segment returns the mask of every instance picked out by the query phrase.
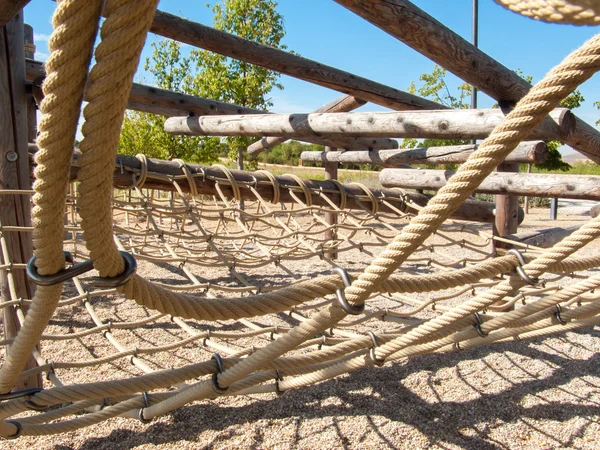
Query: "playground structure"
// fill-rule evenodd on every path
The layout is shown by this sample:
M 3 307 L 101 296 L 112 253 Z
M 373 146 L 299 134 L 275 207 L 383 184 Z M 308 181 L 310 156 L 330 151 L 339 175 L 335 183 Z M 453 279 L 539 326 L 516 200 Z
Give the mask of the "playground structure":
M 1 232 L 5 361 L 1 371 L 0 436 L 11 437 L 65 432 L 121 415 L 146 421 L 192 401 L 226 395 L 283 392 L 369 366 L 431 352 L 459 350 L 513 338 L 525 338 L 599 324 L 600 302 L 594 292 L 600 277 L 586 272 L 600 265 L 598 256 L 572 255 L 600 233 L 596 219 L 569 234 L 549 250 L 514 237 L 521 216 L 515 195 L 598 199 L 598 178 L 556 177 L 547 188 L 531 174 L 505 174 L 499 182 L 489 175 L 495 167 L 506 173 L 518 163 L 543 161 L 546 140 L 561 140 L 599 163 L 600 133 L 556 104 L 597 69 L 600 44 L 594 39 L 534 90 L 523 80 L 408 2 L 336 0 L 499 101 L 503 111 L 442 111 L 438 104 L 286 52 L 265 47 L 159 11 L 149 2 L 109 2 L 95 68 L 87 75 L 87 62 L 68 54 L 76 41 L 78 54 L 89 52 L 102 1 L 61 4 L 56 19 L 62 34 L 55 44 L 63 49 L 45 67 L 24 57 L 22 12 L 0 10 L 4 32 L 2 77 L 10 78 L 1 124 L 11 142 L 3 144 Z M 268 68 L 343 92 L 345 96 L 310 114 L 282 116 L 137 85 L 129 89 L 147 31 Z M 166 131 L 189 134 L 266 136 L 248 149 L 256 154 L 289 137 L 327 145 L 327 152 L 302 158 L 324 161 L 331 180 L 319 182 L 261 172 L 253 173 L 163 161 L 117 156 L 111 145 L 125 108 L 167 115 Z M 394 188 L 376 190 L 335 180 L 335 165 L 346 158 L 382 163 L 382 184 Z M 487 138 L 480 148 L 430 149 L 400 151 L 392 137 Z M 397 168 L 421 161 L 446 163 L 451 153 L 463 166 L 449 181 L 439 172 Z M 72 141 L 81 96 L 88 101 L 81 153 L 74 153 Z M 46 115 L 36 145 L 32 145 L 31 108 L 34 95 Z M 29 220 L 31 190 L 28 149 L 37 153 L 34 229 Z M 368 101 L 400 111 L 389 113 L 349 113 Z M 468 198 L 476 190 L 505 194 L 493 205 Z M 441 190 L 435 198 L 397 188 Z M 172 353 L 170 363 L 153 364 L 152 355 Z M 495 225 L 496 232 L 466 225 L 465 220 Z M 63 249 L 79 264 L 65 271 Z M 118 61 L 119 43 L 127 36 L 128 49 Z M 117 378 L 105 372 L 107 363 L 121 369 Z M 180 279 L 150 283 L 146 278 L 167 278 L 170 272 Z M 459 260 L 446 251 L 457 246 L 463 249 Z M 25 276 L 25 268 L 38 285 L 35 291 Z M 61 187 L 74 180 L 66 200 Z M 86 276 L 92 262 L 100 277 Z M 37 259 L 27 268 L 35 244 Z M 138 274 L 128 255 L 139 261 Z M 31 84 L 31 96 L 26 95 L 26 80 Z M 421 174 L 426 180 L 407 184 Z M 67 82 L 65 73 L 79 74 Z M 41 373 L 48 379 L 42 390 Z

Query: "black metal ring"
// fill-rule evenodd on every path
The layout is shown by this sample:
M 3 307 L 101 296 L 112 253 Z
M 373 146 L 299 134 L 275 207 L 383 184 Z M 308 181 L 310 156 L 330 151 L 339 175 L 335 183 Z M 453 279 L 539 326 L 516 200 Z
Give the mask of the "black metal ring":
M 0 401 L 8 400 L 22 397 L 27 396 L 33 395 L 40 392 L 44 390 L 43 388 L 39 388 L 35 387 L 37 388 L 30 388 L 17 391 L 15 391 L 3 394 L 0 394 Z
M 480 337 L 484 338 L 488 336 L 490 334 L 483 332 L 481 326 L 483 322 L 479 313 L 475 313 L 474 316 L 476 320 L 476 322 L 474 325 L 475 328 Z
M 364 303 L 358 306 L 350 304 L 345 297 L 343 289 L 336 289 L 336 295 L 340 306 L 347 314 L 354 315 L 358 315 L 364 312 L 365 307 Z M 340 275 L 344 284 L 346 288 L 352 285 L 351 280 L 349 275 L 347 271 L 341 267 L 338 266 L 333 269 L 333 271 Z
M 153 420 L 152 419 L 148 419 L 144 417 L 143 413 L 144 409 L 149 407 L 150 405 L 149 396 L 147 392 L 143 392 L 143 398 L 145 406 L 144 408 L 139 408 L 138 418 L 141 422 L 145 424 L 149 423 Z
M 129 253 L 123 251 L 119 251 L 125 263 L 124 271 L 120 274 L 113 277 L 92 277 L 93 282 L 97 287 L 108 288 L 115 288 L 126 284 L 135 275 L 137 268 L 137 263 L 134 257 Z
M 562 308 L 559 303 L 558 305 L 557 303 L 556 308 L 555 316 L 561 325 L 566 325 L 568 322 L 564 320 L 561 316 L 562 310 Z
M 17 421 L 13 420 L 6 420 L 5 423 L 10 423 L 16 426 L 17 430 L 15 434 L 8 436 L 4 437 L 4 439 L 10 440 L 15 439 L 21 436 L 23 429 L 22 425 Z
M 212 386 L 214 391 L 219 394 L 224 394 L 229 390 L 229 386 L 225 388 L 221 387 L 218 382 L 218 375 L 224 371 L 224 364 L 221 356 L 217 353 L 213 354 L 211 359 L 215 360 L 217 365 L 217 373 L 213 374 L 212 379 Z
M 83 274 L 93 269 L 93 262 L 90 260 L 77 264 L 75 264 L 68 268 L 51 275 L 40 275 L 35 264 L 37 258 L 33 255 L 28 262 L 26 268 L 26 272 L 29 279 L 35 284 L 45 286 L 49 286 L 64 282 L 72 278 Z M 65 261 L 73 264 L 74 261 L 71 253 L 63 250 Z
M 35 284 L 43 286 L 49 286 L 64 282 L 74 277 L 79 276 L 90 271 L 94 268 L 92 260 L 87 260 L 81 263 L 75 264 L 68 268 L 51 275 L 40 275 L 35 264 L 36 260 L 34 255 L 28 262 L 26 268 L 26 272 L 29 279 Z M 115 288 L 126 283 L 132 278 L 136 271 L 137 265 L 135 258 L 127 252 L 119 251 L 125 262 L 125 269 L 122 273 L 114 277 L 100 278 L 102 277 L 93 277 L 94 284 L 99 287 L 110 288 Z M 73 258 L 70 252 L 64 251 L 64 255 L 67 262 L 73 263 Z

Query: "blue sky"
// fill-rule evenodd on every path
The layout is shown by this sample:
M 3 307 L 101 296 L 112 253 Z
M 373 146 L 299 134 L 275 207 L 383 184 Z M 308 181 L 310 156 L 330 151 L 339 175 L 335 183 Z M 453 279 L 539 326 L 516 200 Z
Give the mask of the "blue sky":
M 359 75 L 404 90 L 423 73 L 434 69 L 431 61 L 331 0 L 279 0 L 279 10 L 285 19 L 286 36 L 283 42 L 291 49 L 303 56 Z M 599 27 L 578 27 L 537 22 L 507 11 L 490 0 L 479 0 L 479 47 L 510 69 L 519 69 L 538 80 L 569 53 L 599 31 Z M 282 113 L 308 112 L 338 97 L 339 93 L 306 82 L 283 76 L 284 91 L 272 91 L 273 111 Z M 416 0 L 412 2 L 466 39 L 471 41 L 471 0 Z M 47 40 L 52 31 L 50 19 L 56 3 L 46 0 L 32 0 L 25 10 L 25 21 L 34 27 L 37 50 L 36 57 L 43 60 L 48 57 Z M 204 0 L 161 0 L 158 8 L 207 25 L 212 23 L 212 15 Z M 575 113 L 592 125 L 600 118 L 600 111 L 592 105 L 600 99 L 599 74 L 580 87 L 586 101 Z M 479 93 L 479 107 L 489 107 L 495 102 Z M 151 54 L 150 42 L 160 38 L 150 34 L 142 57 Z M 370 103 L 361 109 L 376 111 L 384 109 Z M 148 82 L 152 77 L 142 72 L 137 73 Z M 459 80 L 449 76 L 450 84 L 457 85 Z

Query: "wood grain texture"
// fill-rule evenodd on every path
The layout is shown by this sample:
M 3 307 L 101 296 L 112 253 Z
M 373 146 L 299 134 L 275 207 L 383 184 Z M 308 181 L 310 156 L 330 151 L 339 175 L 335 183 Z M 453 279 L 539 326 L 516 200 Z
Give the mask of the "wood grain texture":
M 5 0 L 0 2 L 0 27 L 4 27 L 11 19 L 21 12 L 22 9 L 28 4 L 30 0 Z
M 317 162 L 326 163 L 331 162 L 357 164 L 370 164 L 383 167 L 394 168 L 407 164 L 460 164 L 465 162 L 478 146 L 474 145 L 435 147 L 408 149 L 398 149 L 367 151 L 332 151 L 328 152 L 306 151 L 301 153 L 300 160 L 307 162 Z M 528 141 L 522 143 L 507 157 L 506 162 L 521 163 L 525 164 L 532 163 L 544 163 L 548 157 L 548 149 L 544 141 Z
M 404 43 L 496 100 L 515 103 L 527 94 L 532 86 L 512 71 L 464 39 L 409 1 L 405 0 L 334 0 L 338 3 Z M 600 163 L 600 132 L 589 126 L 584 126 L 585 122 L 576 117 L 576 130 L 572 135 L 564 136 L 561 140 L 590 158 L 596 163 Z
M 314 113 L 329 112 L 329 113 L 346 112 L 350 112 L 367 103 L 363 100 L 354 97 L 345 95 L 315 110 Z M 263 151 L 274 147 L 287 141 L 286 137 L 271 137 L 264 137 L 260 140 L 252 144 L 248 148 L 248 152 L 251 154 L 257 154 Z M 387 147 L 384 140 L 382 139 L 368 149 L 372 150 L 379 148 L 397 148 L 398 144 L 397 141 L 391 140 L 386 141 L 393 147 Z
M 354 74 L 275 48 L 253 42 L 225 32 L 160 11 L 157 11 L 150 31 L 159 35 L 243 61 L 260 66 L 306 81 L 397 110 L 416 109 L 438 109 L 441 107 L 433 102 L 388 86 L 372 81 Z
M 0 106 L 0 179 L 0 189 L 29 189 L 28 127 L 27 116 L 27 100 L 25 86 L 24 32 L 22 12 L 18 12 L 0 31 Z M 31 226 L 30 207 L 30 197 L 26 195 L 0 195 L 0 220 L 3 225 L 11 226 Z M 12 263 L 26 263 L 33 254 L 31 233 L 7 232 L 4 235 Z M 15 282 L 16 295 L 20 298 L 33 298 L 33 287 L 29 282 L 23 270 L 13 270 L 12 274 Z M 3 308 L 4 330 L 6 338 L 15 337 L 20 327 L 14 307 Z M 41 378 L 36 375 L 21 380 L 16 384 L 15 389 L 41 386 Z M 2 285 L 2 297 L 4 301 L 12 300 L 8 290 L 8 280 L 6 272 L 2 271 L 1 277 Z M 31 356 L 26 365 L 26 369 L 38 365 Z M 7 156 L 16 154 L 18 158 L 10 162 Z M 10 353 L 10 345 L 6 349 Z
M 127 108 L 131 110 L 160 115 L 168 117 L 187 115 L 191 116 L 218 115 L 261 114 L 270 114 L 269 112 L 227 103 L 215 100 L 192 96 L 145 85 L 134 83 L 131 90 Z M 355 150 L 388 148 L 397 146 L 397 142 L 389 139 L 374 139 L 348 138 L 342 137 L 331 140 L 323 138 L 313 138 L 307 137 L 306 141 L 312 143 L 320 145 L 334 145 L 341 148 Z M 39 86 L 45 77 L 44 65 L 37 61 L 27 60 L 27 79 Z M 342 101 L 335 102 L 344 106 L 357 104 L 355 98 L 346 96 Z
M 554 197 L 574 199 L 595 200 L 600 200 L 600 176 L 549 174 L 504 173 L 496 172 L 489 175 L 474 192 L 494 194 L 510 194 L 537 197 Z M 382 169 L 380 176 L 380 183 L 386 187 L 399 187 L 411 189 L 427 189 L 436 190 L 442 187 L 455 172 L 453 171 L 416 169 L 411 170 L 399 169 Z
M 483 139 L 488 136 L 491 131 L 504 120 L 504 113 L 498 109 L 467 110 L 407 111 L 401 112 L 282 114 L 259 116 L 246 115 L 213 117 L 173 117 L 166 120 L 165 129 L 168 133 L 186 135 L 231 136 L 259 136 L 266 135 L 293 138 L 317 137 L 322 138 L 352 137 L 387 138 Z M 572 113 L 566 109 L 560 108 L 553 111 L 545 121 L 531 133 L 528 139 L 535 140 L 556 140 L 563 134 L 573 133 L 574 122 Z
M 170 191 L 176 190 L 164 175 L 180 177 L 184 174 L 176 162 L 148 158 L 148 167 L 149 175 L 144 187 Z M 200 195 L 218 195 L 213 181 L 203 179 L 202 170 L 207 176 L 222 179 L 219 185 L 224 195 L 233 198 L 233 193 L 222 170 L 216 167 L 188 164 L 189 171 L 193 174 L 197 190 Z M 240 187 L 241 199 L 252 200 L 256 199 L 249 187 L 258 182 L 257 190 L 263 199 L 267 200 L 273 199 L 273 187 L 268 177 L 259 173 L 234 170 L 230 170 Z M 494 203 L 470 199 L 450 216 L 454 219 L 488 223 L 492 223 L 494 219 L 493 211 Z M 116 188 L 127 188 L 131 186 L 131 171 L 139 171 L 141 167 L 140 161 L 132 156 L 118 155 L 115 164 L 113 183 Z M 332 181 L 303 180 L 313 195 L 313 205 L 328 207 L 332 206 L 319 195 L 321 191 L 339 207 L 341 199 L 337 186 Z M 425 206 L 431 197 L 426 195 L 409 192 L 404 194 L 397 191 L 386 189 L 371 189 L 377 199 L 383 198 L 396 208 L 403 210 L 403 194 L 419 206 Z M 369 200 L 360 187 L 350 184 L 343 185 L 349 196 L 360 197 L 361 202 L 348 198 L 347 209 L 370 210 L 371 206 Z M 281 188 L 281 201 L 285 203 L 295 202 L 288 188 L 298 186 L 290 176 L 275 176 Z M 77 164 L 78 152 L 75 152 L 71 172 L 71 180 L 77 180 L 78 168 Z M 177 181 L 183 192 L 190 192 L 190 188 L 186 180 L 182 179 Z M 395 211 L 379 201 L 379 212 L 395 213 Z M 161 174 L 160 178 L 152 178 L 152 173 Z
M 517 195 L 512 194 L 510 195 L 495 195 L 496 213 L 496 218 L 494 223 L 493 234 L 500 236 L 506 236 L 517 232 L 518 224 L 518 215 L 519 207 Z M 497 169 L 497 174 L 516 172 L 520 169 L 518 164 L 505 162 L 499 165 Z M 495 248 L 503 248 L 508 246 L 503 242 L 494 242 Z

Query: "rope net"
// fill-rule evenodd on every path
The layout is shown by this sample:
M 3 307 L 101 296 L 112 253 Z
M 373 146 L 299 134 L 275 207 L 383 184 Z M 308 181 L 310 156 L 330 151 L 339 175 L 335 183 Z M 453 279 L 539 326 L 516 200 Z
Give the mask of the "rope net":
M 340 186 L 341 203 L 316 206 L 312 199 L 324 193 L 314 192 L 298 177 L 286 203 L 279 202 L 280 188 L 273 183 L 273 198 L 267 202 L 258 194 L 241 204 L 240 186 L 225 168 L 214 181 L 218 196 L 206 197 L 184 194 L 178 178 L 169 178 L 174 194 L 144 190 L 143 183 L 154 175 L 145 169 L 133 177 L 133 189 L 114 192 L 113 167 L 122 119 L 143 44 L 154 15 L 156 0 L 107 0 L 93 68 L 87 73 L 102 7 L 102 1 L 65 0 L 58 4 L 47 65 L 33 202 L 33 228 L 4 225 L 0 228 L 1 267 L 6 280 L 2 309 L 14 308 L 21 328 L 16 337 L 1 343 L 11 345 L 0 371 L 0 436 L 41 435 L 70 431 L 121 415 L 147 421 L 192 401 L 259 393 L 281 393 L 367 367 L 429 353 L 454 351 L 509 339 L 523 339 L 600 323 L 600 301 L 595 293 L 600 277 L 593 270 L 600 262 L 594 250 L 585 247 L 600 235 L 600 218 L 591 220 L 549 250 L 520 245 L 523 250 L 492 258 L 491 237 L 480 229 L 447 220 L 480 184 L 559 102 L 600 68 L 600 37 L 592 38 L 537 84 L 423 208 L 406 201 L 401 208 L 365 189 L 354 201 L 365 207 L 349 210 Z M 100 278 L 79 275 L 63 283 L 38 286 L 32 299 L 17 296 L 16 282 L 25 266 L 14 262 L 7 246 L 7 233 L 33 234 L 36 271 L 43 277 L 56 277 L 65 265 L 64 249 L 70 249 L 76 261 L 90 259 Z M 68 195 L 68 171 L 84 85 L 86 94 L 77 190 Z M 10 393 L 17 380 L 44 373 L 47 388 Z M 115 284 L 115 277 L 131 271 L 121 252 L 131 253 L 139 263 L 139 271 Z M 32 195 L 31 191 L 3 191 L 1 195 Z M 194 176 L 181 162 L 182 176 L 188 180 Z M 39 367 L 24 368 L 32 354 Z M 324 212 L 336 217 L 335 225 L 323 219 Z M 459 246 L 459 259 L 449 250 Z M 64 205 L 70 225 L 65 226 Z
M 342 278 L 332 270 L 341 266 L 354 278 L 409 222 L 420 207 L 407 203 L 406 212 L 376 213 L 366 200 L 363 211 L 307 206 L 298 187 L 297 202 L 274 204 L 257 195 L 243 203 L 223 195 L 194 197 L 181 191 L 182 177 L 171 177 L 173 192 L 139 188 L 140 173 L 135 173 L 131 190 L 115 190 L 113 202 L 114 240 L 119 249 L 132 253 L 138 262 L 138 273 L 173 291 L 194 294 L 197 298 L 227 303 L 230 299 L 258 298 L 301 283 L 312 285 L 329 282 L 325 295 L 317 291 L 308 295 L 308 299 L 279 313 L 235 320 L 195 321 L 157 312 L 123 298 L 115 289 L 98 289 L 88 273 L 65 283 L 63 293 L 51 321 L 41 337 L 41 351 L 32 352 L 39 366 L 21 373 L 20 379 L 43 373 L 47 390 L 1 403 L 3 415 L 18 422 L 22 434 L 37 435 L 58 433 L 83 427 L 117 415 L 148 419 L 143 411 L 150 406 L 160 404 L 220 371 L 213 354 L 218 353 L 225 368 L 252 354 L 315 316 L 322 309 L 338 303 L 335 290 L 344 286 Z M 372 295 L 363 314 L 348 317 L 236 383 L 225 394 L 212 390 L 197 399 L 228 395 L 278 393 L 312 383 L 313 376 L 363 354 L 362 366 L 382 364 L 371 352 L 509 279 L 519 280 L 517 255 L 495 257 L 488 225 L 448 221 L 409 257 L 408 262 Z M 386 361 L 403 360 L 407 356 L 464 349 L 493 342 L 530 337 L 599 323 L 600 298 L 593 291 L 600 281 L 590 270 L 600 263 L 592 248 L 564 260 L 532 286 L 525 285 L 496 303 L 452 324 L 447 333 L 430 333 L 402 353 L 388 356 Z M 2 271 L 6 273 L 10 295 L 1 307 L 16 308 L 20 321 L 31 300 L 16 297 L 14 275 L 26 266 L 12 263 L 6 244 L 7 233 L 30 233 L 33 228 L 1 227 Z M 67 204 L 64 246 L 77 262 L 88 259 L 76 206 L 77 184 L 72 184 Z M 528 262 L 544 250 L 514 242 Z M 333 226 L 324 219 L 326 212 L 337 217 Z M 211 180 L 222 186 L 230 181 L 225 177 Z M 506 317 L 510 319 L 496 328 L 493 323 Z M 335 239 L 324 237 L 328 231 Z

